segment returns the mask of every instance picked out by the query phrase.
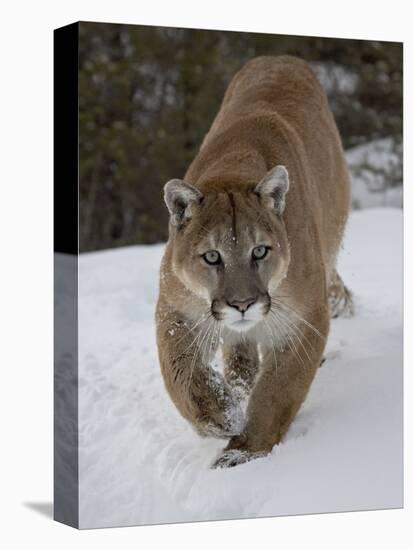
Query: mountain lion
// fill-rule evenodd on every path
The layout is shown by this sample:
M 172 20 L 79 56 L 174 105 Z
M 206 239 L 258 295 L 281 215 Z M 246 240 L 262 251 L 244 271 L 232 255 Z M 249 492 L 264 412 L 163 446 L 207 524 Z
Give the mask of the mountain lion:
M 350 205 L 349 179 L 339 134 L 323 90 L 309 66 L 299 58 L 284 56 L 256 58 L 249 62 L 235 75 L 226 92 L 221 108 L 183 180 L 172 179 L 165 186 L 165 201 L 170 213 L 169 238 L 161 265 L 160 292 L 156 315 L 158 352 L 166 388 L 180 413 L 202 435 L 230 439 L 227 445 L 214 464 L 215 468 L 233 466 L 270 452 L 285 434 L 306 396 L 321 360 L 329 330 L 330 314 L 352 313 L 352 301 L 335 268 Z M 222 373 L 210 365 L 218 350 L 222 353 L 223 365 Z

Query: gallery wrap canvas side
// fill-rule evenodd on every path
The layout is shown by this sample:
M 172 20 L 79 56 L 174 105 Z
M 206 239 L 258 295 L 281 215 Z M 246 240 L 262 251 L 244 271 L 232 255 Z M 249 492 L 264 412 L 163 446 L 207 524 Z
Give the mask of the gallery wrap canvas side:
M 78 48 L 79 25 L 76 23 L 54 31 L 54 519 L 74 527 L 79 526 L 79 465 L 78 414 L 78 153 Z

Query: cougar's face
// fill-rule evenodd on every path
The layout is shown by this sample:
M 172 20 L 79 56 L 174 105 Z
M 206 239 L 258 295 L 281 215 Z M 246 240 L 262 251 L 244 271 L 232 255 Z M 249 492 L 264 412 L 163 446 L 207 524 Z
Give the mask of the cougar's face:
M 175 272 L 185 286 L 204 300 L 210 312 L 215 319 L 222 322 L 230 331 L 247 332 L 266 317 L 271 306 L 271 297 L 287 272 L 289 260 L 289 251 L 285 228 L 281 219 L 273 209 L 262 204 L 255 192 L 241 193 L 213 192 L 204 195 L 200 203 L 192 206 L 191 219 L 182 227 L 176 231 L 173 262 Z

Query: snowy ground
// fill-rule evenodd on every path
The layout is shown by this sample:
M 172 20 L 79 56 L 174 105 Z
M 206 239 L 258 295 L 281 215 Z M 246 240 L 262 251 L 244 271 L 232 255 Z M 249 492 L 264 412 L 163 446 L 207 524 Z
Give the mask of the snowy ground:
M 306 401 L 284 441 L 270 456 L 227 470 L 210 470 L 209 466 L 223 445 L 219 440 L 199 438 L 177 412 L 166 394 L 158 367 L 153 320 L 157 292 L 158 268 L 163 246 L 132 247 L 105 252 L 82 255 L 79 262 L 79 421 L 80 447 L 80 526 L 84 528 L 182 521 L 235 518 L 398 507 L 402 506 L 402 211 L 395 209 L 372 209 L 352 213 L 338 270 L 356 296 L 357 314 L 356 318 L 333 321 L 327 349 L 327 360 L 320 369 Z

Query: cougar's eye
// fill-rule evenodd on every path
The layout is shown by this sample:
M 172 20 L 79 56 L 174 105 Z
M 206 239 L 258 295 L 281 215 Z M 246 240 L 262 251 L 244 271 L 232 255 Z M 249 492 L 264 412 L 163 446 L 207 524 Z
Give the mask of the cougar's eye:
M 221 257 L 218 251 L 213 250 L 206 252 L 203 256 L 203 257 L 206 263 L 210 265 L 217 265 L 221 263 Z
M 254 248 L 252 252 L 252 256 L 254 260 L 260 260 L 266 257 L 267 254 L 270 247 L 265 246 L 261 245 Z

